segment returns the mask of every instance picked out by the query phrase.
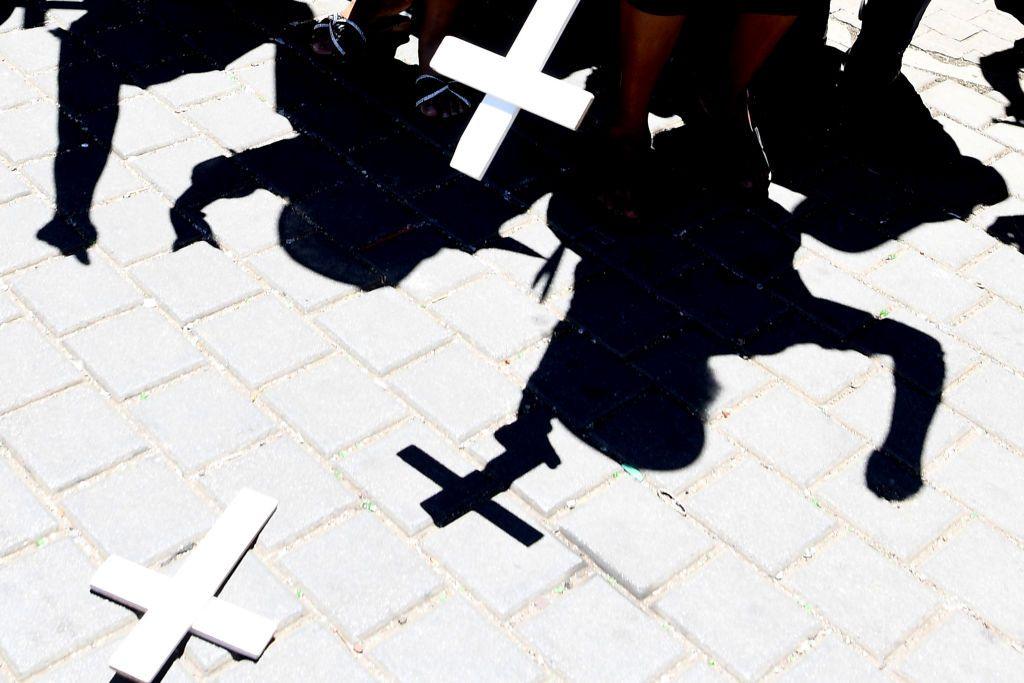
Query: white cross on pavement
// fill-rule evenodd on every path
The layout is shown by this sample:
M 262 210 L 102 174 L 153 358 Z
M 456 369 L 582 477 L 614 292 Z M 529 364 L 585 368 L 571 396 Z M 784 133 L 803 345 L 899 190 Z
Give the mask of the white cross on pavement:
M 97 593 L 145 613 L 137 625 L 122 642 L 109 661 L 112 669 L 132 680 L 150 683 L 158 674 L 185 636 L 191 632 L 246 657 L 259 658 L 277 629 L 277 622 L 255 614 L 214 597 L 277 508 L 277 500 L 245 488 L 239 493 L 190 556 L 175 576 L 169 577 L 116 556 L 110 556 L 91 578 L 91 589 Z
M 578 128 L 593 100 L 593 94 L 541 72 L 578 5 L 580 0 L 538 0 L 505 58 L 453 37 L 446 37 L 431 62 L 430 67 L 441 74 L 464 83 L 487 94 L 462 136 L 451 163 L 452 167 L 478 180 L 482 178 L 511 127 L 519 111 L 523 109 L 574 130 Z

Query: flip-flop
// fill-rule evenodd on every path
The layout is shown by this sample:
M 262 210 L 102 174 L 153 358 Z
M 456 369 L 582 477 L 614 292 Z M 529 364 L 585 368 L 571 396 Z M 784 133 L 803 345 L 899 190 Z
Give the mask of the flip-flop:
M 327 35 L 336 52 L 344 62 L 352 62 L 365 52 L 368 40 L 366 31 L 356 22 L 339 14 L 333 14 L 317 22 L 313 28 L 314 40 L 321 35 Z
M 463 105 L 463 111 L 454 114 L 442 115 L 437 118 L 451 118 L 465 113 L 472 105 L 469 99 L 458 91 L 458 85 L 453 81 L 444 79 L 431 74 L 422 74 L 416 78 L 415 82 L 418 98 L 415 103 L 416 109 L 421 111 L 423 105 L 442 97 L 453 97 Z

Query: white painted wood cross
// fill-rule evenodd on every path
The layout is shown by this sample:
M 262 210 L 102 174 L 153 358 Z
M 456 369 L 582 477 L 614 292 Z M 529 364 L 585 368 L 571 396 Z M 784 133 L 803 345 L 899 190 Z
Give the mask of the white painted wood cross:
M 591 93 L 541 72 L 578 5 L 580 0 L 537 0 L 522 29 L 505 58 L 454 37 L 446 37 L 429 65 L 437 72 L 487 94 L 467 126 L 451 162 L 452 167 L 478 180 L 483 177 L 521 109 L 525 110 L 574 130 L 578 128 L 593 101 Z
M 183 639 L 190 632 L 249 658 L 259 658 L 278 627 L 277 621 L 252 613 L 214 596 L 229 576 L 277 508 L 277 500 L 245 488 L 240 492 L 193 551 L 175 576 L 170 577 L 116 556 L 110 556 L 91 578 L 93 592 L 146 613 L 123 641 L 110 660 L 110 668 L 132 680 L 148 683 L 155 678 Z

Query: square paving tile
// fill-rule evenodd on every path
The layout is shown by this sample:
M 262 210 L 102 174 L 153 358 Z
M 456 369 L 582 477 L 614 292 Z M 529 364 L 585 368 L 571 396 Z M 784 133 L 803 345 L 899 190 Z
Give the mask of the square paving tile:
M 561 531 L 630 592 L 641 600 L 713 547 L 713 542 L 703 530 L 680 514 L 676 508 L 658 498 L 649 488 L 621 476 L 607 489 L 590 498 L 559 522 Z
M 250 258 L 249 262 L 270 285 L 279 290 L 305 312 L 314 310 L 346 296 L 353 294 L 363 288 L 370 289 L 380 282 L 366 266 L 357 261 L 352 254 L 340 248 L 321 235 L 314 234 L 288 242 L 286 246 L 272 248 Z
M 38 196 L 28 196 L 0 206 L 0 224 L 5 226 L 4 250 L 0 252 L 0 274 L 28 266 L 59 253 L 56 248 L 38 239 L 37 234 L 53 217 L 53 210 Z
M 684 656 L 686 648 L 669 634 L 658 621 L 644 613 L 600 578 L 595 577 L 554 600 L 545 610 L 520 624 L 517 629 L 551 664 L 555 670 L 570 680 L 620 682 L 649 680 L 655 678 Z
M 16 305 L 13 299 L 7 291 L 0 291 L 0 323 L 6 322 L 14 319 L 22 315 L 22 309 Z
M 62 191 L 84 195 L 91 190 L 93 203 L 106 202 L 146 188 L 145 181 L 130 172 L 125 164 L 115 156 L 108 160 L 99 178 L 92 187 L 88 184 L 92 182 L 78 175 L 62 179 Z M 52 201 L 56 199 L 55 158 L 51 156 L 27 162 L 20 167 L 21 172 Z M 72 168 L 81 167 L 91 153 L 88 149 L 83 150 L 79 148 L 66 154 L 68 167 Z
M 821 681 L 834 681 L 845 680 L 869 683 L 884 683 L 890 680 L 865 657 L 843 641 L 838 635 L 832 633 L 827 636 L 808 653 L 804 654 L 793 668 L 787 670 L 779 679 L 788 683 L 817 683 Z
M 162 253 L 169 253 L 176 237 L 170 214 L 170 205 L 153 190 L 148 190 L 92 209 L 91 216 L 99 234 L 98 243 L 113 259 L 122 265 L 128 265 L 142 259 Z
M 99 322 L 66 338 L 67 347 L 83 360 L 90 373 L 119 401 L 133 396 L 195 368 L 205 362 L 204 358 L 180 331 L 155 310 L 140 308 L 111 319 Z
M 265 401 L 291 424 L 324 455 L 330 456 L 396 423 L 406 415 L 407 408 L 385 388 L 376 382 L 363 370 L 347 359 L 337 356 L 305 369 L 267 389 L 263 395 Z
M 0 502 L 0 556 L 16 550 L 30 542 L 49 533 L 57 528 L 57 522 L 8 463 L 0 458 L 0 489 L 5 492 Z
M 727 552 L 718 556 L 685 581 L 673 587 L 657 601 L 655 608 L 694 641 L 711 652 L 735 675 L 744 680 L 755 680 L 762 676 L 820 628 L 820 624 L 794 601 L 772 585 L 770 581 Z
M 194 169 L 205 161 L 222 157 L 223 153 L 221 149 L 203 137 L 193 137 L 179 143 L 130 159 L 129 163 L 153 184 L 167 199 L 174 201 L 192 186 Z
M 54 102 L 40 101 L 0 112 L 0 153 L 4 154 L 12 163 L 18 164 L 33 158 L 54 153 L 58 146 L 57 133 L 58 112 Z
M 1024 449 L 1024 422 L 1020 418 L 1020 406 L 1024 405 L 1024 380 L 1004 369 L 993 364 L 985 364 L 972 373 L 945 396 L 948 403 L 986 429 L 1020 449 Z
M 78 385 L 51 397 L 24 407 L 0 419 L 0 436 L 26 468 L 52 491 L 62 489 L 97 473 L 144 450 L 147 445 L 132 425 L 113 408 L 109 400 L 89 385 Z
M 286 118 L 278 114 L 269 106 L 250 93 L 243 92 L 234 94 L 196 106 L 188 111 L 188 116 L 222 145 L 237 152 L 256 146 L 273 138 L 279 137 L 291 131 L 291 126 Z
M 245 257 L 262 249 L 276 245 L 280 241 L 279 227 L 286 205 L 286 201 L 266 190 L 261 189 L 245 197 L 220 199 L 205 207 L 203 212 L 206 220 L 219 242 L 240 257 Z
M 340 639 L 326 626 L 318 622 L 309 622 L 282 638 L 275 638 L 257 662 L 242 660 L 219 675 L 216 680 L 225 683 L 249 683 L 255 680 L 285 683 L 294 679 L 296 662 L 302 662 L 302 674 L 308 681 L 335 680 L 356 683 L 371 683 L 375 680 L 365 669 L 361 668 L 356 658 Z
M 370 513 L 360 513 L 348 521 L 306 541 L 286 553 L 280 562 L 306 590 L 311 600 L 330 617 L 348 640 L 360 640 L 427 599 L 442 587 L 441 579 L 418 553 L 401 541 Z
M 248 386 L 253 389 L 326 355 L 331 348 L 326 340 L 308 325 L 294 312 L 269 295 L 263 295 L 246 302 L 236 308 L 198 322 L 195 329 L 207 347 Z
M 254 488 L 279 500 L 278 509 L 260 535 L 258 542 L 265 547 L 276 547 L 292 540 L 355 503 L 356 499 L 318 459 L 304 450 L 290 438 L 285 436 L 253 447 L 238 457 L 208 471 L 202 479 L 203 483 L 223 505 L 227 506 L 242 488 Z
M 923 681 L 946 681 L 950 683 L 968 680 L 1001 681 L 1011 681 L 1016 679 L 1024 669 L 1024 656 L 980 623 L 961 612 L 955 612 L 914 648 L 909 654 L 892 668 L 908 680 Z
M 122 103 L 113 137 L 113 149 L 122 157 L 136 156 L 187 138 L 195 133 L 184 120 L 155 98 L 147 94 L 132 98 Z
M 0 327 L 0 349 L 5 350 L 0 356 L 0 376 L 3 380 L 0 384 L 0 414 L 64 388 L 81 380 L 81 374 L 43 335 L 32 323 L 26 320 L 17 320 Z

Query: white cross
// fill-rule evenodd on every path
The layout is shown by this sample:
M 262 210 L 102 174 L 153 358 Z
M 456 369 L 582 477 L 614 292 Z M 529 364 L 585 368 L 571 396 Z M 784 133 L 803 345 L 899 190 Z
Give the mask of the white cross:
M 91 587 L 94 592 L 145 613 L 136 626 L 123 641 L 110 660 L 110 667 L 128 679 L 149 683 L 156 677 L 185 636 L 190 632 L 244 656 L 258 659 L 277 629 L 277 622 L 238 607 L 214 596 L 229 576 L 276 509 L 278 501 L 246 488 L 239 493 L 196 548 L 175 576 L 170 577 L 116 556 L 110 556 L 92 577 Z
M 538 0 L 505 58 L 453 37 L 446 37 L 429 65 L 437 72 L 468 85 L 487 94 L 462 136 L 451 163 L 452 167 L 478 180 L 482 178 L 507 134 L 519 111 L 523 109 L 574 130 L 578 128 L 593 100 L 593 94 L 541 72 L 578 5 L 580 0 Z

